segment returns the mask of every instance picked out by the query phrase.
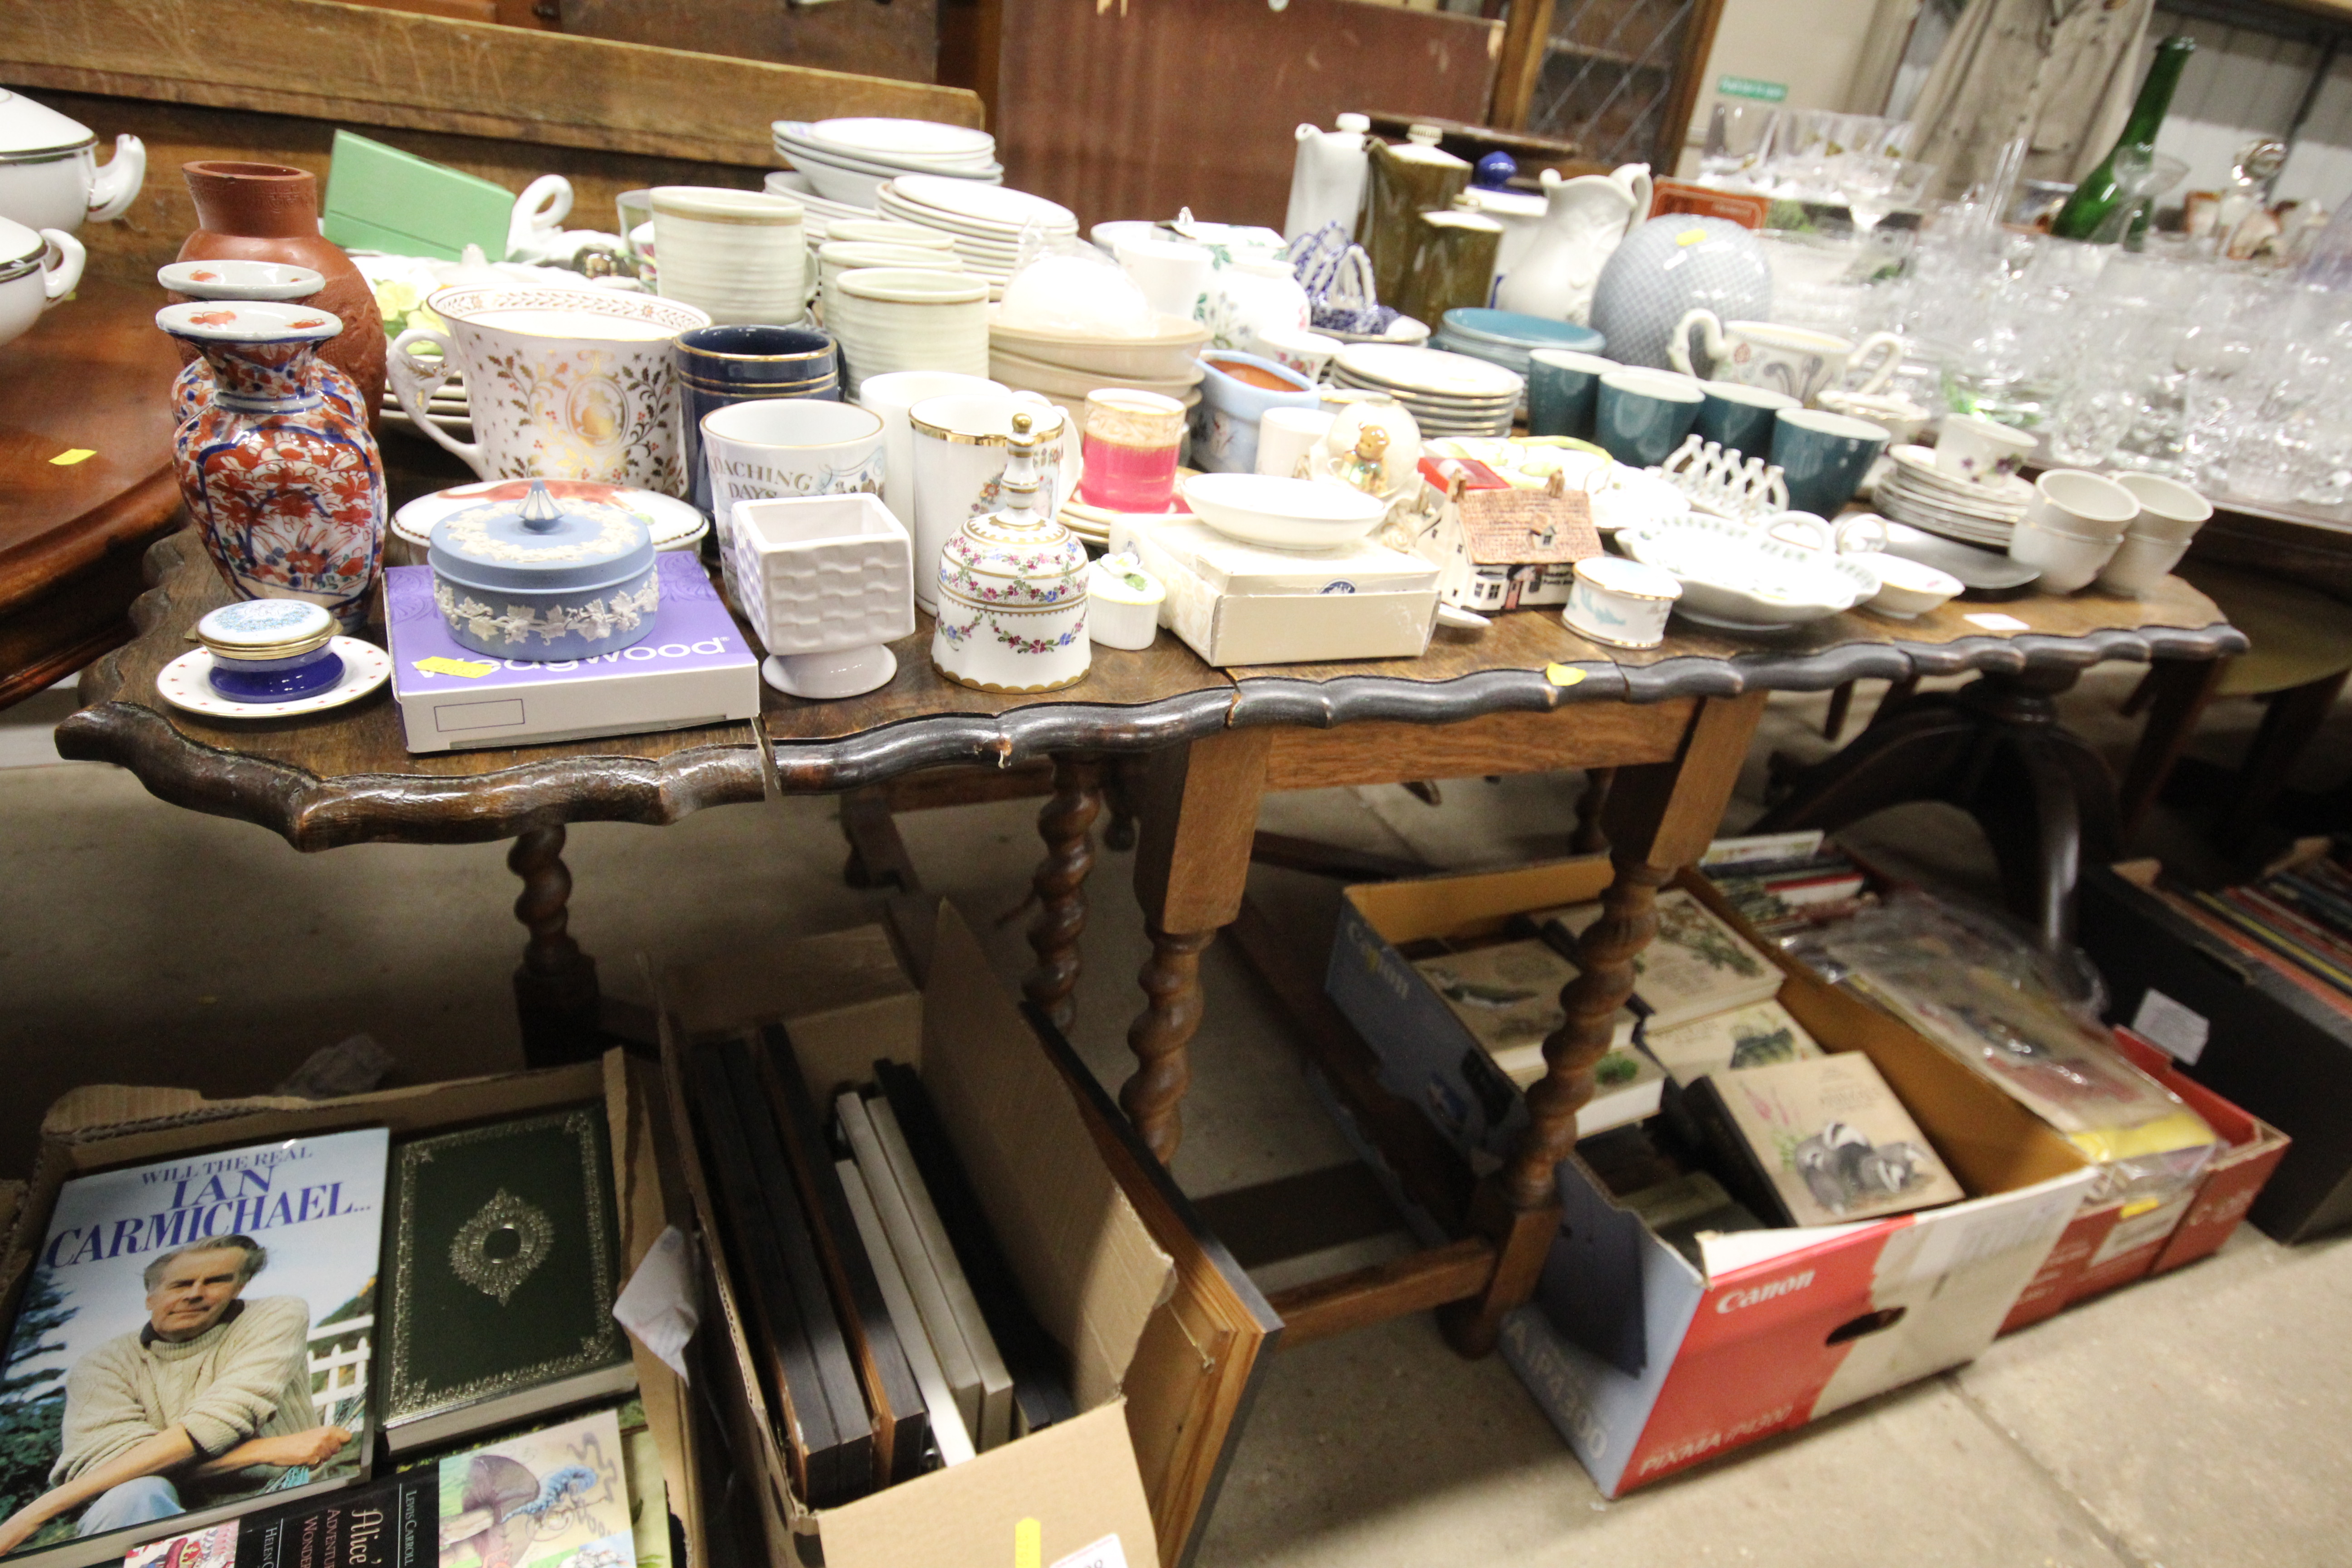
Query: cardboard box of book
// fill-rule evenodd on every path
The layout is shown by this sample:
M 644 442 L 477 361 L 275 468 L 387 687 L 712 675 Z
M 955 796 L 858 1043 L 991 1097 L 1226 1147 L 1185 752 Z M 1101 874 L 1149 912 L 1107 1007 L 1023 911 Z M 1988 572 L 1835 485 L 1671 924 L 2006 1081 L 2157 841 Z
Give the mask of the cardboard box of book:
M 942 905 L 919 990 L 904 976 L 879 927 L 814 938 L 774 953 L 674 971 L 664 979 L 667 1144 L 677 1152 L 708 1258 L 705 1363 L 729 1426 L 730 1447 L 779 1568 L 823 1557 L 830 1568 L 940 1568 L 1000 1559 L 1051 1564 L 1184 1563 L 1197 1540 L 1279 1322 L 1058 1035 L 1024 1018 L 955 911 Z M 824 1282 L 866 1268 L 875 1273 L 880 1303 L 829 1311 Z M 908 1356 L 913 1393 L 880 1373 L 897 1353 Z M 942 1463 L 900 1466 L 897 1455 L 928 1442 Z M 1008 1325 L 1025 1318 L 1045 1335 L 1016 1337 Z
M 2128 1029 L 2116 1030 L 2116 1048 L 2129 1060 L 2193 1108 L 2226 1142 L 2192 1187 L 2165 1200 L 2121 1199 L 2084 1205 L 2002 1325 L 2004 1334 L 2052 1316 L 2067 1306 L 2209 1256 L 2223 1245 L 2255 1202 L 2291 1146 L 2286 1135 L 2179 1071 L 2162 1052 Z
M 317 1101 L 277 1098 L 214 1101 L 181 1089 L 97 1086 L 68 1094 L 47 1114 L 37 1165 L 15 1215 L 0 1284 L 8 1315 L 9 1521 L 0 1531 L 12 1557 L 57 1568 L 123 1560 L 191 1568 L 343 1568 L 470 1563 L 532 1547 L 533 1560 L 597 1568 L 669 1568 L 674 1515 L 692 1566 L 702 1560 L 704 1516 L 685 1385 L 614 1321 L 613 1297 L 671 1219 L 645 1135 L 644 1072 L 614 1053 L 604 1062 Z M 525 1510 L 545 1483 L 562 1493 L 561 1518 Z
M 1596 894 L 1553 901 L 1533 891 L 1557 884 L 1557 868 L 1539 867 L 1492 878 L 1497 890 L 1527 886 L 1528 900 L 1507 892 L 1495 911 L 1469 917 L 1449 906 L 1430 880 L 1348 889 L 1327 978 L 1327 990 L 1381 1060 L 1383 1086 L 1413 1102 L 1475 1163 L 1507 1158 L 1527 1120 L 1523 1090 L 1544 1075 L 1541 1042 L 1560 1024 L 1559 991 L 1578 972 L 1568 952 L 1600 911 Z M 1597 1092 L 1579 1117 L 1585 1136 L 1655 1114 L 1669 1066 L 1743 1049 L 1742 1066 L 1768 1058 L 1771 1047 L 1748 1036 L 1772 1033 L 1773 1020 L 1748 1011 L 1768 1003 L 1779 985 L 1779 970 L 1684 890 L 1673 889 L 1659 899 L 1659 936 L 1638 960 L 1635 1007 L 1620 1013 L 1612 1048 L 1596 1069 Z M 1657 1056 L 1660 1041 L 1675 1061 Z
M 2197 915 L 2194 905 L 2160 884 L 2153 861 L 2085 868 L 2079 891 L 2078 939 L 2107 983 L 2112 1021 L 2130 1026 L 2162 1047 L 2189 1077 L 2291 1137 L 2293 1142 L 2248 1213 L 2254 1225 L 2280 1241 L 2298 1243 L 2352 1225 L 2352 999 L 2333 994 L 2314 977 L 2235 941 L 2222 926 Z
M 1764 1045 L 1768 1066 L 1712 1068 L 1693 1081 L 1702 1117 L 1737 1123 L 1753 1156 L 1744 1170 L 1723 1166 L 1722 1192 L 1704 1172 L 1621 1202 L 1583 1158 L 1562 1162 L 1558 1179 L 1564 1213 L 1535 1301 L 1506 1320 L 1501 1350 L 1607 1496 L 1616 1494 L 1979 1354 L 2076 1208 L 2095 1175 L 2083 1155 L 2026 1111 L 1899 1022 L 1765 953 L 1781 977 L 1776 1005 L 1823 1056 Z M 1410 967 L 1395 943 L 1501 928 L 1516 914 L 1595 900 L 1612 875 L 1606 860 L 1585 860 L 1350 889 L 1341 941 L 1353 964 L 1402 979 Z M 1743 1208 L 1782 1220 L 1777 1227 L 1731 1229 L 1730 1213 Z

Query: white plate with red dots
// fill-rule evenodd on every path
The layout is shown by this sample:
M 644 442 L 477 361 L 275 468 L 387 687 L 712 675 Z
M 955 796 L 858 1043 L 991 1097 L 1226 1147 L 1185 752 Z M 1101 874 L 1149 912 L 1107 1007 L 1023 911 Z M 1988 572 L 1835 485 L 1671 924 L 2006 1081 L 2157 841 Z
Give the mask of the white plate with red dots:
M 157 692 L 172 706 L 206 717 L 237 720 L 278 719 L 325 711 L 351 703 L 383 686 L 392 671 L 392 658 L 383 649 L 357 638 L 336 635 L 329 645 L 343 662 L 343 677 L 336 685 L 317 692 L 278 701 L 244 701 L 228 697 L 213 686 L 210 678 L 213 655 L 202 647 L 173 659 L 157 675 Z

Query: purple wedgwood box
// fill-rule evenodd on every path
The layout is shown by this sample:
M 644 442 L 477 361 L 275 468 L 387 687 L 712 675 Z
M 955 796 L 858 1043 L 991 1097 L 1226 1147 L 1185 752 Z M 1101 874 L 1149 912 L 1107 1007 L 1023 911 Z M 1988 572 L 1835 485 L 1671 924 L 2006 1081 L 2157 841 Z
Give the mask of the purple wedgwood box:
M 688 551 L 658 555 L 660 602 L 655 631 L 631 647 L 578 660 L 546 662 L 491 659 L 458 646 L 433 602 L 433 572 L 426 566 L 395 567 L 385 572 L 386 613 L 394 690 L 412 753 L 658 731 L 753 718 L 761 710 L 760 655 L 730 612 L 697 557 Z M 420 662 L 447 660 L 446 667 L 419 668 Z

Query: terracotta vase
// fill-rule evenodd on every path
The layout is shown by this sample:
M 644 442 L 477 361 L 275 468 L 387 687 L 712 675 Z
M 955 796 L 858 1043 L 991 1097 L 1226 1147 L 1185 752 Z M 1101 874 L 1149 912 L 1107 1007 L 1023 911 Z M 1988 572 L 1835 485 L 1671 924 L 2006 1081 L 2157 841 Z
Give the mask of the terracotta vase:
M 325 277 L 325 286 L 307 302 L 338 316 L 343 331 L 321 349 L 319 357 L 345 373 L 359 388 L 373 426 L 380 413 L 384 384 L 387 341 L 370 285 L 346 254 L 320 235 L 317 180 L 309 171 L 277 164 L 207 160 L 182 165 L 194 205 L 199 227 L 183 242 L 178 260 L 246 259 L 281 262 L 310 268 Z
M 302 303 L 242 301 L 186 303 L 166 307 L 156 318 L 163 330 L 201 353 L 213 372 L 213 394 L 174 434 L 175 477 L 208 552 L 234 594 L 244 598 L 295 597 L 322 605 L 351 632 L 362 622 L 380 567 L 386 517 L 385 484 L 378 447 L 363 424 L 351 417 L 341 398 L 326 396 L 311 356 L 333 331 L 333 318 Z

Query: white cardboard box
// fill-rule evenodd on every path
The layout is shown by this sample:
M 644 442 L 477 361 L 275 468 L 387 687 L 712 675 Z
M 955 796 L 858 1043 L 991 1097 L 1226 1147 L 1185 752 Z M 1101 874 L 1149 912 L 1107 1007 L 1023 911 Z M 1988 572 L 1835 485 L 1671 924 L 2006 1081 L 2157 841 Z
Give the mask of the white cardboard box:
M 1110 524 L 1111 552 L 1130 549 L 1168 590 L 1160 619 L 1212 665 L 1230 666 L 1420 656 L 1428 647 L 1437 604 L 1437 568 L 1417 557 L 1366 542 L 1331 552 L 1285 552 L 1232 540 L 1200 521 L 1119 517 Z

